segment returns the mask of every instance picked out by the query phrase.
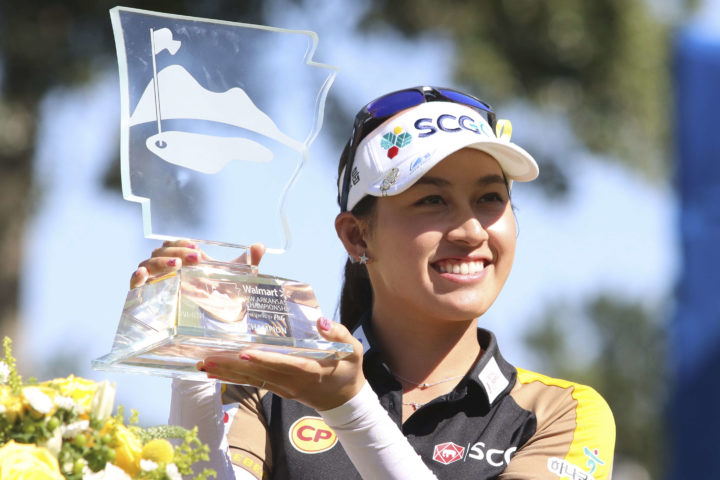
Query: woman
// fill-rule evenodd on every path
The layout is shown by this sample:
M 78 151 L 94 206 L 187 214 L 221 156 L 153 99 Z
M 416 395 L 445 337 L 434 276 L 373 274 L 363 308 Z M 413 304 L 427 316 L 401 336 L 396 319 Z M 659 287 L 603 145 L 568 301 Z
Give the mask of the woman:
M 614 424 L 608 406 L 593 389 L 513 367 L 500 354 L 493 333 L 477 328 L 477 319 L 493 304 L 512 268 L 517 232 L 510 196 L 512 181 L 530 181 L 538 175 L 537 165 L 529 154 L 509 141 L 509 121 L 496 122 L 493 108 L 473 97 L 450 89 L 419 87 L 391 93 L 368 104 L 358 113 L 351 137 L 341 158 L 338 183 L 341 212 L 335 222 L 337 233 L 349 255 L 340 307 L 342 325 L 321 318 L 317 328 L 327 339 L 354 344 L 354 354 L 342 361 L 318 361 L 250 350 L 236 358 L 210 357 L 197 366 L 211 377 L 255 387 L 227 385 L 220 396 L 211 384 L 175 381 L 171 420 L 203 424 L 218 447 L 218 466 L 227 451 L 237 478 L 360 478 L 395 478 L 610 479 L 614 444 Z M 203 259 L 194 246 L 182 241 L 163 244 L 133 275 L 132 286 L 141 285 L 147 278 Z M 263 246 L 253 245 L 250 262 L 257 264 L 262 256 Z M 221 429 L 220 410 L 224 409 L 229 423 Z

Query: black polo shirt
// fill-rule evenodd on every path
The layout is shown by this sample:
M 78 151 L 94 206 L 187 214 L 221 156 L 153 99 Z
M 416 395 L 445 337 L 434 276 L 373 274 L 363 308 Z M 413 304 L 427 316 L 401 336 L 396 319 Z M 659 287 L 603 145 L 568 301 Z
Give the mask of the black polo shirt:
M 544 478 L 598 479 L 609 478 L 614 444 L 614 425 L 609 408 L 595 391 L 585 386 L 554 379 L 516 368 L 502 358 L 493 333 L 478 328 L 478 340 L 483 352 L 474 366 L 452 391 L 420 407 L 402 424 L 402 385 L 389 373 L 382 360 L 382 354 L 366 319 L 354 332 L 365 348 L 363 363 L 364 374 L 383 406 L 428 467 L 441 479 Z M 332 431 L 314 410 L 295 401 L 286 400 L 268 391 L 232 385 L 225 389 L 223 402 L 226 406 L 231 460 L 261 478 L 307 480 L 361 478 Z

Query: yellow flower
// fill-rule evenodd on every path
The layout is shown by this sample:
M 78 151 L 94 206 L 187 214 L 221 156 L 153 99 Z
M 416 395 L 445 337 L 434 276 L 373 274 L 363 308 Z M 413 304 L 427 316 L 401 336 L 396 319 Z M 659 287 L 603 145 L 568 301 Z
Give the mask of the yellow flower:
M 151 460 L 158 463 L 163 463 L 167 464 L 172 462 L 174 458 L 174 450 L 172 445 L 165 439 L 159 438 L 150 441 L 142 447 L 142 458 L 144 459 Z
M 21 397 L 19 396 L 13 395 L 11 387 L 6 385 L 0 385 L 0 413 L 5 416 L 10 424 L 13 424 L 18 417 L 22 418 L 24 414 L 24 405 Z
M 71 398 L 87 412 L 90 408 L 92 399 L 98 386 L 96 382 L 71 375 L 66 378 L 57 378 L 46 382 L 42 384 L 59 389 L 61 395 L 67 397 Z
M 46 449 L 32 444 L 18 444 L 12 440 L 0 448 L 0 480 L 64 480 L 63 476 L 60 472 L 57 459 Z
M 116 443 L 115 451 L 116 455 L 114 463 L 120 467 L 133 477 L 139 473 L 140 469 L 140 461 L 142 454 L 142 445 L 138 438 L 128 429 L 123 424 L 119 424 L 115 427 L 114 439 Z M 112 422 L 108 421 L 105 426 Z

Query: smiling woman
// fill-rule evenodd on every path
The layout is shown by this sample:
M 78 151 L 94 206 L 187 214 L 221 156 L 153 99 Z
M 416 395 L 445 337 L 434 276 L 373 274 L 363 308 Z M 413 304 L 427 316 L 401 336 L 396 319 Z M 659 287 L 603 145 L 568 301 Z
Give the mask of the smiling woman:
M 499 165 L 492 157 L 474 149 L 465 148 L 448 156 L 403 193 L 377 201 L 373 226 L 378 227 L 368 230 L 364 248 L 373 261 L 367 267 L 374 294 L 373 316 L 383 328 L 391 325 L 402 331 L 424 322 L 435 328 L 453 320 L 471 321 L 484 313 L 496 297 L 509 274 L 515 250 L 515 224 L 510 202 L 508 188 Z M 340 229 L 353 228 L 354 216 L 348 213 L 338 218 Z M 402 325 L 402 319 L 408 319 L 412 325 Z M 396 319 L 386 323 L 385 318 Z
M 510 122 L 496 120 L 494 109 L 476 98 L 447 88 L 417 87 L 388 94 L 366 105 L 357 115 L 351 136 L 340 159 L 338 187 L 340 210 L 334 225 L 348 255 L 340 305 L 341 325 L 320 318 L 317 330 L 329 340 L 352 343 L 354 354 L 342 360 L 314 360 L 249 349 L 236 357 L 208 357 L 197 366 L 211 377 L 230 383 L 220 388 L 211 383 L 174 381 L 171 422 L 200 427 L 203 440 L 214 445 L 213 468 L 230 478 L 317 479 L 358 478 L 449 478 L 555 479 L 559 477 L 609 479 L 611 474 L 615 432 L 611 411 L 594 389 L 516 368 L 502 357 L 493 333 L 477 327 L 478 320 L 492 305 L 509 276 L 514 259 L 517 233 L 510 197 L 513 181 L 532 181 L 539 172 L 533 157 L 509 140 Z M 148 278 L 202 260 L 202 253 L 186 241 L 167 242 L 133 274 L 132 286 L 141 285 Z M 261 244 L 252 247 L 250 261 L 257 265 L 265 249 Z

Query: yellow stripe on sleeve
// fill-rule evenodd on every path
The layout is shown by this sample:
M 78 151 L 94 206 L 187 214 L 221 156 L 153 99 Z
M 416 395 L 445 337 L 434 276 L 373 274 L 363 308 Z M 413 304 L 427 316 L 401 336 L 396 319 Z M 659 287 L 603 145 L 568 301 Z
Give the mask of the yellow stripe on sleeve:
M 563 458 L 555 457 L 548 458 L 548 469 L 559 477 L 576 478 L 593 478 L 597 480 L 607 480 L 611 478 L 615 439 L 616 432 L 614 418 L 608 405 L 601 395 L 591 387 L 559 379 L 552 378 L 533 372 L 518 368 L 518 381 L 522 384 L 538 382 L 570 391 L 572 399 L 576 402 L 575 410 L 576 424 L 568 450 Z M 583 477 L 582 473 L 592 476 Z

